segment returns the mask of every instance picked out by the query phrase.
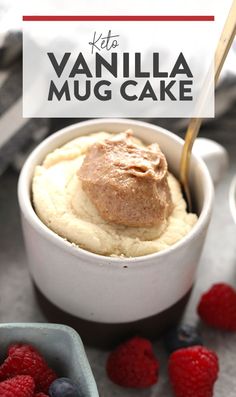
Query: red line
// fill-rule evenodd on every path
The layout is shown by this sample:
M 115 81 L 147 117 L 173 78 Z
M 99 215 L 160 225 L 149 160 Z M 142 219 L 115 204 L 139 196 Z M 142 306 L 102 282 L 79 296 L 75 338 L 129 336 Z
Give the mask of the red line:
M 145 15 L 146 16 L 138 15 L 85 15 L 77 16 L 71 15 L 67 16 L 59 15 L 27 15 L 23 17 L 23 21 L 214 21 L 215 17 L 211 15 L 170 15 L 163 15 L 159 16 Z

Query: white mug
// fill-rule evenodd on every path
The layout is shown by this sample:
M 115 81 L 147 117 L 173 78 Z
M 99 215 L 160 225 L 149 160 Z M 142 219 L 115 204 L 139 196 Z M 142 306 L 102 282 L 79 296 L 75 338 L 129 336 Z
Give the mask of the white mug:
M 208 228 L 212 210 L 214 191 L 212 180 L 207 167 L 202 159 L 194 153 L 192 157 L 190 178 L 191 182 L 191 189 L 196 211 L 199 217 L 197 222 L 189 233 L 178 242 L 166 250 L 145 256 L 130 258 L 108 257 L 92 253 L 74 246 L 69 242 L 59 236 L 42 223 L 35 212 L 31 200 L 31 183 L 36 165 L 40 164 L 48 153 L 76 137 L 101 131 L 118 133 L 129 128 L 133 129 L 135 135 L 148 144 L 158 142 L 167 159 L 170 171 L 178 177 L 180 158 L 184 141 L 174 134 L 164 129 L 154 125 L 134 120 L 114 119 L 97 119 L 83 122 L 69 126 L 47 138 L 31 153 L 22 170 L 19 181 L 18 191 L 25 242 L 29 261 L 30 272 L 36 284 L 40 290 L 50 301 L 63 310 L 82 319 L 98 322 L 112 324 L 133 322 L 157 315 L 174 305 L 191 289 Z

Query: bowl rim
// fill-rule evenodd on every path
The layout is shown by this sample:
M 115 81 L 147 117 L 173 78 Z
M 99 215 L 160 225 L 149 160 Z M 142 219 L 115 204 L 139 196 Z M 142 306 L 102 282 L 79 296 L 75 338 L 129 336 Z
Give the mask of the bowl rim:
M 86 260 L 90 263 L 97 263 L 97 261 L 102 260 L 104 265 L 110 266 L 111 263 L 119 263 L 124 265 L 132 262 L 132 268 L 141 266 L 149 260 L 149 264 L 153 263 L 153 259 L 164 257 L 180 249 L 194 238 L 199 236 L 201 232 L 207 225 L 211 214 L 214 195 L 214 189 L 212 180 L 207 167 L 203 160 L 192 152 L 193 157 L 198 163 L 205 176 L 208 187 L 202 210 L 196 223 L 187 235 L 177 242 L 165 250 L 137 257 L 112 257 L 94 253 L 79 247 L 68 241 L 47 227 L 39 218 L 33 208 L 31 199 L 27 187 L 29 182 L 28 177 L 29 170 L 34 158 L 38 156 L 43 149 L 54 141 L 61 137 L 66 136 L 66 134 L 75 132 L 78 128 L 115 123 L 122 125 L 128 124 L 133 127 L 137 126 L 146 128 L 160 132 L 173 140 L 179 145 L 183 146 L 184 140 L 168 130 L 150 123 L 137 120 L 127 119 L 107 118 L 109 119 L 94 119 L 72 124 L 54 133 L 40 143 L 31 153 L 24 164 L 19 177 L 18 186 L 18 199 L 21 211 L 26 219 L 35 230 L 53 243 L 74 256 L 86 256 Z M 113 269 L 118 268 L 114 266 Z
M 89 391 L 89 397 L 99 397 L 99 395 L 95 379 L 93 375 L 83 343 L 80 336 L 75 329 L 69 326 L 63 324 L 47 323 L 40 322 L 36 323 L 27 323 L 22 322 L 18 323 L 0 323 L 0 329 L 13 330 L 16 328 L 21 329 L 25 329 L 25 328 L 34 330 L 38 332 L 46 329 L 54 331 L 61 330 L 68 334 L 72 340 L 75 348 L 78 352 L 80 357 L 80 364 L 83 369 Z

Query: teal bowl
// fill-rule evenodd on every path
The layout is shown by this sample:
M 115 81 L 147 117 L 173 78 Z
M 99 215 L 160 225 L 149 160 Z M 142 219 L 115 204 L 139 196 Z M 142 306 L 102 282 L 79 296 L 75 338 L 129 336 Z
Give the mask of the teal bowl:
M 58 376 L 69 377 L 78 383 L 81 397 L 97 397 L 99 396 L 96 384 L 86 355 L 81 339 L 75 330 L 69 327 L 64 325 L 37 323 L 10 323 L 8 324 L 0 324 L 0 361 L 2 362 L 6 355 L 8 346 L 13 343 L 27 343 L 36 347 L 45 358 L 49 365 L 57 372 Z

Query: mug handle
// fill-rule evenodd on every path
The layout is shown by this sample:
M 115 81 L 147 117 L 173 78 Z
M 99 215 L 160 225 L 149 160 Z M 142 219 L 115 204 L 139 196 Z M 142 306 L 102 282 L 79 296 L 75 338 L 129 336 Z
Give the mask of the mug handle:
M 205 138 L 197 138 L 194 144 L 193 151 L 195 154 L 199 156 L 203 159 L 207 166 L 211 176 L 214 184 L 216 185 L 223 177 L 228 168 L 229 164 L 229 157 L 228 153 L 224 147 L 218 143 L 212 140 Z

